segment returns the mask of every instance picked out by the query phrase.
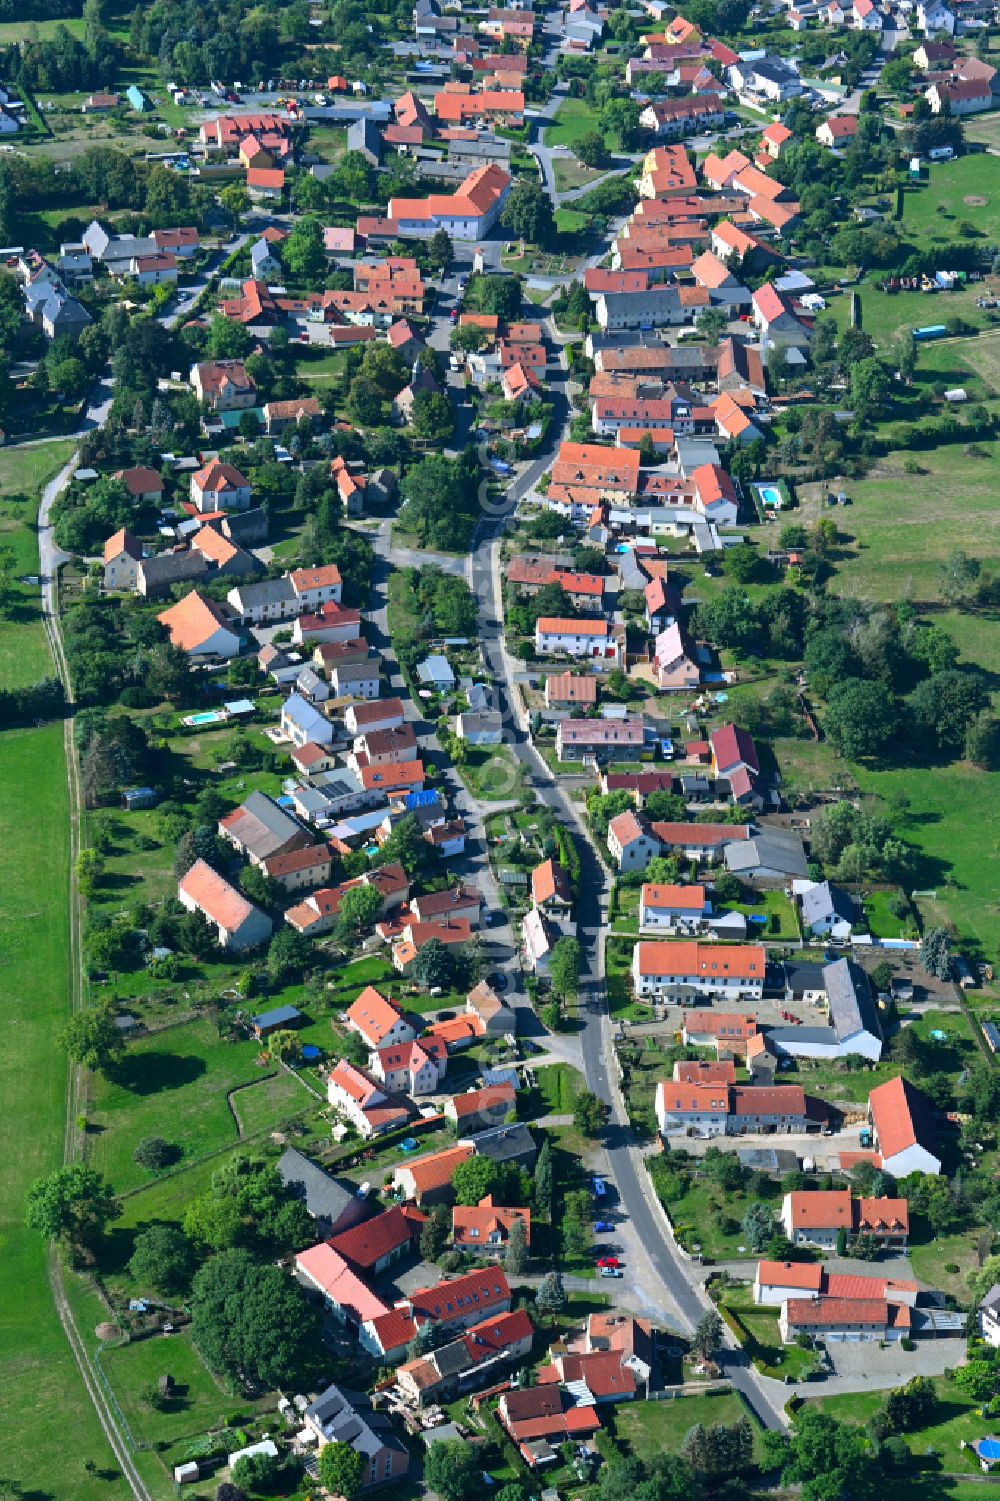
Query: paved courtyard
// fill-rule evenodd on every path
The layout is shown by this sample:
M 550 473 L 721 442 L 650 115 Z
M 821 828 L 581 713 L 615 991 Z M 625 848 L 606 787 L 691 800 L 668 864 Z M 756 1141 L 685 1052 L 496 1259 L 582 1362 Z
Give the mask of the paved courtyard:
M 965 1364 L 966 1344 L 964 1338 L 919 1339 L 914 1350 L 904 1351 L 897 1342 L 882 1348 L 875 1342 L 827 1344 L 826 1348 L 834 1372 L 823 1381 L 802 1383 L 793 1388 L 796 1394 L 807 1398 L 868 1390 L 876 1390 L 902 1385 L 916 1375 L 933 1376 L 942 1374 L 945 1369 Z

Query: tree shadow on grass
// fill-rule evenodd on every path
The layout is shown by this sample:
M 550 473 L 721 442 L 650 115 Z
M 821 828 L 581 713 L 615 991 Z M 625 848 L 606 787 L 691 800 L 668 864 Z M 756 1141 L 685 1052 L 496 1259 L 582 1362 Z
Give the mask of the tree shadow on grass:
M 134 1053 L 124 1059 L 116 1075 L 116 1082 L 123 1088 L 135 1094 L 150 1095 L 166 1090 L 180 1088 L 193 1082 L 208 1072 L 205 1060 L 197 1056 L 158 1052 Z

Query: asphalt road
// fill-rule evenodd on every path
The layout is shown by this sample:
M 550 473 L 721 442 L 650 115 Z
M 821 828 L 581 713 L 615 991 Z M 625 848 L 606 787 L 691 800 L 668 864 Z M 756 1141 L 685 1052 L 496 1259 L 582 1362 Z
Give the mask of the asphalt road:
M 581 823 L 579 811 L 532 745 L 525 724 L 517 712 L 513 686 L 514 667 L 507 654 L 503 635 L 499 548 L 503 530 L 521 501 L 551 464 L 571 417 L 564 374 L 550 382 L 556 407 L 548 449 L 514 478 L 500 506 L 489 508 L 474 533 L 470 579 L 480 610 L 480 638 L 485 661 L 493 676 L 504 722 L 504 740 L 514 757 L 530 773 L 539 802 L 548 807 L 575 838 L 581 861 L 576 931 L 582 950 L 580 994 L 581 1030 L 578 1034 L 587 1086 L 610 1107 L 606 1144 L 610 1193 L 627 1216 L 663 1286 L 666 1296 L 692 1330 L 709 1305 L 694 1269 L 677 1251 L 653 1198 L 648 1176 L 610 1077 L 613 1055 L 604 981 L 604 940 L 611 881 Z M 766 1427 L 778 1430 L 786 1426 L 781 1406 L 740 1349 L 731 1346 L 718 1358 L 725 1373 Z

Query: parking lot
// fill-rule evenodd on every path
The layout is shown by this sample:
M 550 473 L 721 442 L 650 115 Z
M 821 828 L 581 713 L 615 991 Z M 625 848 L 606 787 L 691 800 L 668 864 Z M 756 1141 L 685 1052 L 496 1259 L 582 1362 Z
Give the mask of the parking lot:
M 883 1349 L 874 1341 L 855 1343 L 827 1343 L 825 1347 L 833 1370 L 822 1382 L 801 1383 L 794 1388 L 796 1394 L 805 1397 L 825 1396 L 845 1392 L 883 1389 L 901 1385 L 916 1376 L 936 1376 L 953 1367 L 964 1364 L 966 1357 L 965 1339 L 919 1339 L 911 1351 L 904 1351 L 898 1343 L 890 1343 Z

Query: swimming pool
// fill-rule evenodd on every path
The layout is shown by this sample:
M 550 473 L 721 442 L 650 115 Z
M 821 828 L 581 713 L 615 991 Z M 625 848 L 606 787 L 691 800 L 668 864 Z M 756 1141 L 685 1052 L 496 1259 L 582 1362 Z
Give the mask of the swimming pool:
M 781 509 L 783 502 L 781 493 L 777 486 L 769 483 L 758 483 L 755 488 L 762 504 L 766 507 L 772 509 Z
M 186 716 L 181 720 L 186 727 L 196 727 L 225 722 L 228 716 L 224 710 L 213 710 L 211 711 L 200 711 L 194 714 Z

